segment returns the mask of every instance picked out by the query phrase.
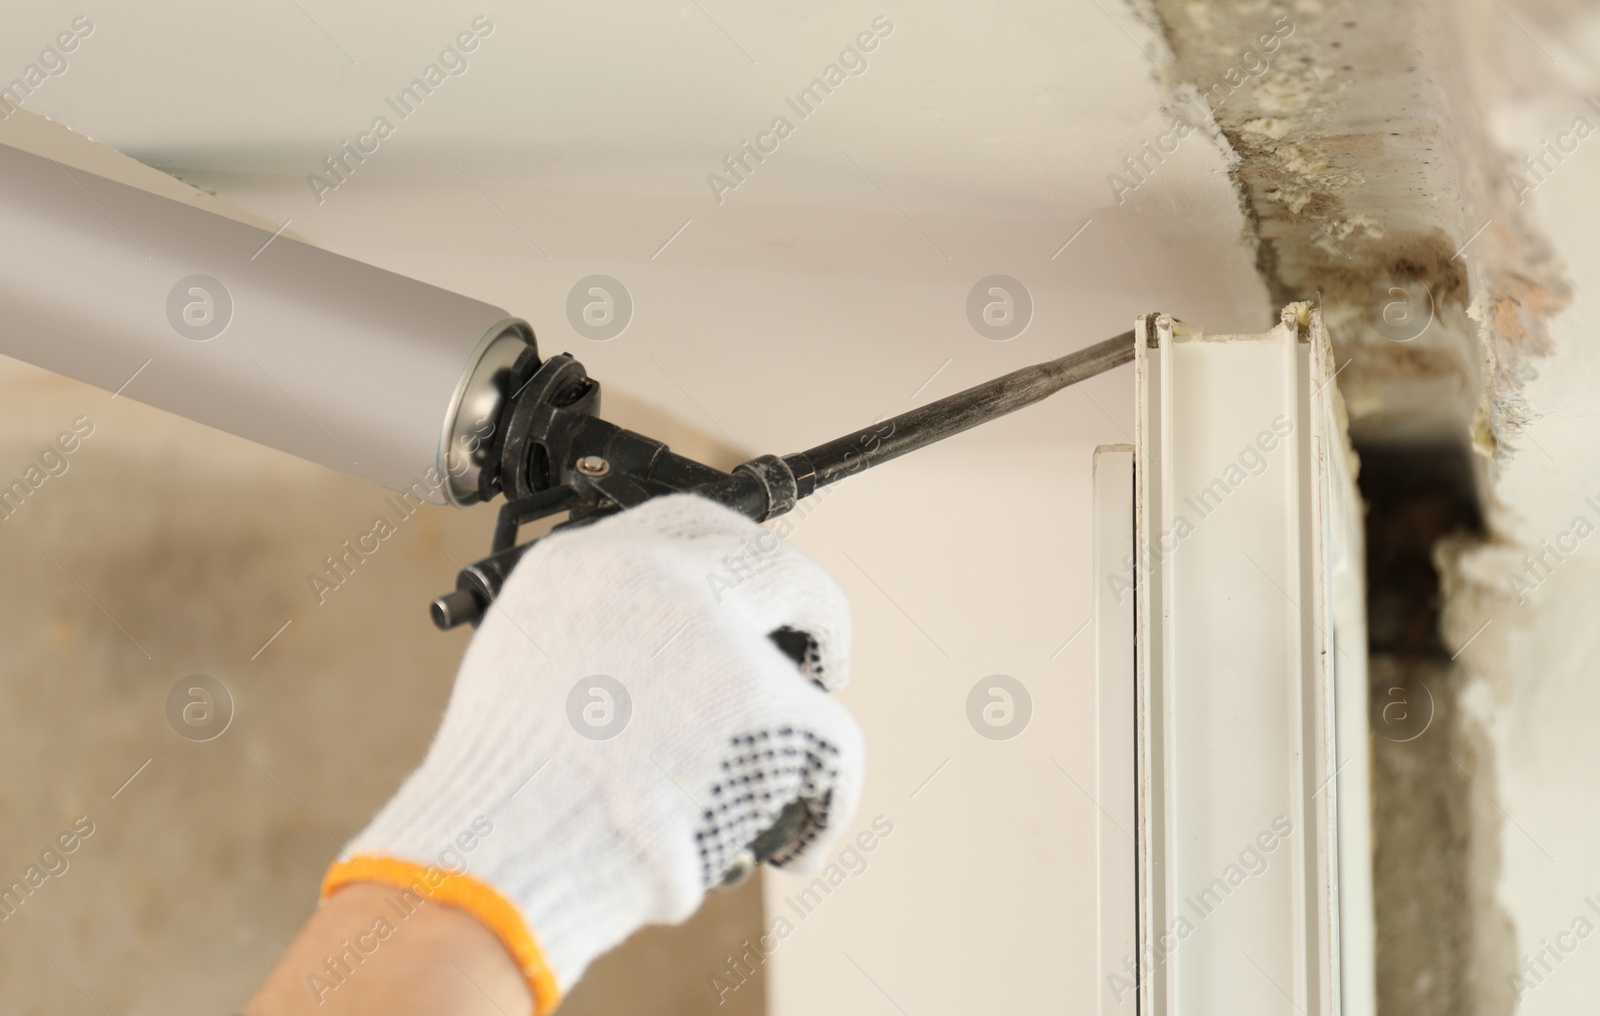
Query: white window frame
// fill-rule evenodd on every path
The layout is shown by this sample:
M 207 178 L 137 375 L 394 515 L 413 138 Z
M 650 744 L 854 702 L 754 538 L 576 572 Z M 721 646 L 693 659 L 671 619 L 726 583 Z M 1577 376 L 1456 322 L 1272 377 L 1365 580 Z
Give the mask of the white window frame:
M 1368 1016 L 1374 1012 L 1364 614 L 1360 514 L 1326 334 L 1316 308 L 1293 304 L 1273 330 L 1257 335 L 1207 336 L 1163 314 L 1137 320 L 1135 445 L 1103 448 L 1096 453 L 1097 709 L 1100 822 L 1100 1013 L 1157 1016 L 1295 1012 L 1311 1016 Z M 1137 1010 L 1127 986 L 1129 945 L 1137 955 Z

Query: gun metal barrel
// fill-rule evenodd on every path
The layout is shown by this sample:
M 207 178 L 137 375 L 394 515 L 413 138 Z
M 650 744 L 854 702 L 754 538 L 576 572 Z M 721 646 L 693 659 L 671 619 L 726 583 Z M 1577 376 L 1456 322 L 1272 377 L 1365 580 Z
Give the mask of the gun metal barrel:
M 477 465 L 472 452 L 497 414 L 501 394 L 493 380 L 533 338 L 527 325 L 497 307 L 2 144 L 0 149 L 0 353 L 295 455 L 439 503 L 464 504 L 477 499 Z

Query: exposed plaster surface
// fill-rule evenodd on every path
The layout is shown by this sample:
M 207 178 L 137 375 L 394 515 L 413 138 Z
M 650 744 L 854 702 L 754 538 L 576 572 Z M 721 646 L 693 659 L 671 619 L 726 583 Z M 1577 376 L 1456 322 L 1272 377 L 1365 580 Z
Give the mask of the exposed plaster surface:
M 1524 568 L 1522 550 L 1503 546 L 1463 546 L 1442 553 L 1450 599 L 1445 626 L 1447 642 L 1461 652 L 1459 667 L 1465 682 L 1460 701 L 1482 734 L 1481 748 L 1495 755 L 1494 777 L 1473 790 L 1479 812 L 1496 826 L 1489 839 L 1503 859 L 1490 883 L 1517 930 L 1515 952 L 1486 971 L 1499 988 L 1519 1000 L 1519 1012 L 1528 1016 L 1556 1016 L 1591 1009 L 1600 992 L 1600 889 L 1600 829 L 1592 804 L 1596 772 L 1600 772 L 1600 739 L 1595 736 L 1595 718 L 1600 715 L 1600 684 L 1593 678 L 1600 665 L 1600 630 L 1594 623 L 1594 604 L 1600 597 L 1600 568 L 1577 562 L 1559 568 L 1522 604 L 1507 589 L 1506 576 Z
M 1594 420 L 1600 412 L 1600 341 L 1600 208 L 1600 58 L 1600 38 L 1590 46 L 1589 70 L 1573 85 L 1547 78 L 1545 90 L 1535 94 L 1504 93 L 1492 116 L 1496 134 L 1509 155 L 1504 169 L 1507 185 L 1522 194 L 1524 212 L 1546 232 L 1569 268 L 1575 299 L 1571 307 L 1553 319 L 1549 328 L 1551 358 L 1525 371 L 1524 391 L 1535 416 L 1512 440 L 1521 453 L 1505 467 L 1497 492 L 1503 509 L 1501 530 L 1521 544 L 1535 546 L 1569 527 L 1573 517 L 1584 509 L 1584 498 L 1600 493 L 1600 457 L 1594 445 Z M 1545 151 L 1559 142 L 1575 148 L 1558 162 Z M 1579 140 L 1579 132 L 1594 134 Z
M 1461 5 L 1433 2 L 1399 5 L 1362 0 L 1213 4 L 1157 0 L 1152 8 L 1178 60 L 1169 75 L 1211 98 L 1185 115 L 1214 119 L 1236 157 L 1233 175 L 1258 237 L 1257 263 L 1277 301 L 1320 297 L 1339 358 L 1349 364 L 1340 377 L 1358 440 L 1460 440 L 1495 458 L 1503 433 L 1529 415 L 1521 392 L 1527 355 L 1548 349 L 1543 319 L 1565 302 L 1565 285 L 1504 187 L 1500 155 L 1484 137 L 1477 82 L 1463 68 L 1477 40 Z
M 1454 665 L 1455 651 L 1442 640 L 1440 611 L 1441 565 L 1435 552 L 1438 543 L 1481 531 L 1479 510 L 1471 491 L 1470 464 L 1448 446 L 1418 450 L 1371 444 L 1364 449 L 1360 481 L 1366 512 L 1370 743 L 1373 760 L 1372 801 L 1378 1011 L 1404 1014 L 1505 1013 L 1510 1006 L 1482 972 L 1507 967 L 1513 948 L 1505 919 L 1494 903 L 1498 814 L 1486 815 L 1473 793 L 1477 781 L 1492 780 L 1478 727 L 1464 720 L 1461 697 L 1468 678 Z
M 1500 818 L 1487 801 L 1479 801 L 1467 767 L 1476 770 L 1483 762 L 1464 728 L 1452 715 L 1459 707 L 1461 679 L 1447 663 L 1420 664 L 1390 656 L 1375 656 L 1370 663 L 1370 679 L 1381 693 L 1374 696 L 1372 722 L 1381 735 L 1373 741 L 1373 780 L 1390 791 L 1375 797 L 1373 822 L 1378 834 L 1374 863 L 1374 892 L 1381 908 L 1376 945 L 1380 1011 L 1425 1016 L 1507 1011 L 1504 956 L 1492 964 L 1479 963 L 1480 918 L 1461 920 L 1486 902 L 1492 905 L 1483 915 L 1499 920 L 1492 907 Z

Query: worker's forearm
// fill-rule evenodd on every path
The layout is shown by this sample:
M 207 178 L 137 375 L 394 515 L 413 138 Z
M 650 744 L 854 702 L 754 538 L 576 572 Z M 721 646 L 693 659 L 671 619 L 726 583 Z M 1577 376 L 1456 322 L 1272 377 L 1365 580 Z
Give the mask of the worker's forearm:
M 497 937 L 468 913 L 436 903 L 423 903 L 408 914 L 390 901 L 401 893 L 373 882 L 346 886 L 323 903 L 301 931 L 245 1012 L 246 1016 L 285 1016 L 383 1013 L 387 1016 L 522 1016 L 532 1012 L 532 1000 L 525 980 Z

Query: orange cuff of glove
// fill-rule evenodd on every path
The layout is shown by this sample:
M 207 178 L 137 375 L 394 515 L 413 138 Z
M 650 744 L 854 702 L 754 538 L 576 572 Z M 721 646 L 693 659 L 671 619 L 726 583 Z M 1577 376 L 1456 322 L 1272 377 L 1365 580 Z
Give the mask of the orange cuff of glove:
M 548 1016 L 561 1001 L 561 992 L 536 940 L 517 909 L 489 885 L 469 876 L 385 857 L 363 855 L 331 865 L 323 881 L 320 895 L 325 899 L 344 886 L 359 882 L 373 882 L 412 892 L 426 900 L 466 911 L 496 935 L 514 959 L 529 984 L 538 1016 Z

